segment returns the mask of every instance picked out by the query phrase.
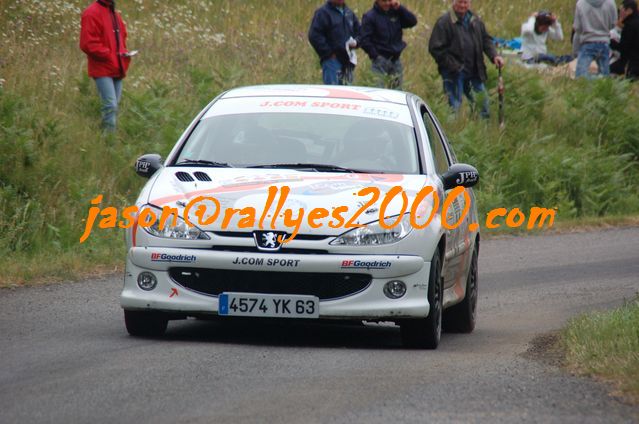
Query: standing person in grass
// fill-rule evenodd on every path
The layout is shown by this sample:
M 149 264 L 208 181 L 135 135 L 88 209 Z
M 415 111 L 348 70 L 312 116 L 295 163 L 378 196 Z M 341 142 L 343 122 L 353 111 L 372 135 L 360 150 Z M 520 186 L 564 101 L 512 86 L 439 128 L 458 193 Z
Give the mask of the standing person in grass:
M 83 11 L 81 19 L 80 48 L 88 57 L 88 73 L 95 81 L 102 103 L 102 126 L 107 131 L 113 131 L 116 127 L 116 117 L 122 89 L 122 80 L 125 76 L 129 65 L 131 56 L 126 47 L 127 32 L 126 27 L 120 15 L 115 9 L 114 0 L 98 0 Z
M 362 19 L 360 46 L 366 51 L 372 62 L 372 71 L 379 76 L 378 87 L 388 86 L 393 89 L 401 89 L 403 78 L 403 67 L 399 57 L 407 44 L 403 40 L 403 29 L 414 27 L 417 23 L 417 18 L 397 0 L 376 0 L 372 9 L 365 13 Z
M 482 20 L 470 10 L 471 6 L 471 0 L 453 0 L 452 9 L 438 19 L 433 29 L 429 43 L 429 51 L 437 63 L 439 72 L 442 76 L 444 88 L 450 105 L 455 112 L 459 112 L 462 102 L 463 93 L 474 107 L 474 92 L 479 94 L 482 98 L 482 107 L 480 114 L 482 118 L 489 118 L 489 101 L 485 83 L 487 79 L 487 72 L 483 57 L 484 53 L 496 66 L 501 68 L 504 64 L 503 58 L 498 55 Z
M 316 10 L 308 32 L 309 41 L 319 57 L 322 69 L 324 85 L 350 85 L 353 81 L 353 72 L 355 65 L 352 63 L 346 48 L 346 43 L 352 49 L 357 48 L 360 29 L 360 23 L 354 13 L 346 5 L 344 0 L 328 0 L 323 6 Z
M 626 65 L 626 77 L 635 81 L 639 80 L 639 16 L 637 0 L 624 0 L 621 8 L 620 23 L 622 27 L 621 36 L 619 44 L 621 55 L 621 59 Z
M 589 75 L 589 68 L 592 61 L 596 61 L 599 75 L 608 76 L 610 73 L 610 32 L 615 26 L 617 19 L 617 9 L 614 0 L 578 0 L 575 11 L 574 21 L 575 37 L 573 42 L 578 48 L 578 55 L 576 71 L 576 77 L 585 77 Z

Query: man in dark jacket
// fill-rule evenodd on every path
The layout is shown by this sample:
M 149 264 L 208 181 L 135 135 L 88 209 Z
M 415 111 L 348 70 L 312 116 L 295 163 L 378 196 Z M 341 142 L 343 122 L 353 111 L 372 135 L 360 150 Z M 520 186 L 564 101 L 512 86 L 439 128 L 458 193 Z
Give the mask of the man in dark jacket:
M 345 4 L 345 0 L 328 0 L 323 6 L 316 10 L 308 32 L 308 38 L 319 57 L 322 68 L 324 85 L 347 85 L 352 83 L 354 66 L 346 48 L 347 41 L 350 48 L 356 48 L 360 30 L 360 23 L 354 13 Z
M 82 14 L 81 21 L 80 48 L 88 57 L 88 75 L 94 79 L 102 102 L 102 125 L 105 130 L 110 131 L 114 130 L 116 125 L 116 116 L 122 88 L 122 80 L 125 76 L 129 65 L 131 56 L 126 47 L 127 32 L 126 27 L 120 15 L 115 9 L 114 0 L 98 0 L 85 9 Z
M 626 65 L 626 77 L 635 80 L 639 80 L 639 16 L 637 0 L 624 0 L 622 4 L 621 13 L 623 27 L 620 40 L 619 47 L 621 54 L 621 59 Z
M 502 57 L 498 55 L 483 22 L 470 10 L 471 0 L 453 0 L 452 10 L 448 12 L 439 18 L 433 29 L 429 43 L 429 51 L 437 63 L 439 71 L 443 80 L 444 90 L 451 106 L 456 113 L 460 109 L 462 101 L 462 92 L 474 106 L 474 98 L 473 91 L 479 93 L 482 98 L 482 104 L 481 117 L 489 118 L 488 95 L 484 84 L 487 79 L 487 73 L 483 58 L 484 53 L 497 67 L 502 67 L 504 63 Z
M 372 71 L 380 76 L 378 86 L 401 89 L 403 77 L 403 67 L 399 57 L 406 46 L 403 40 L 403 29 L 414 27 L 417 23 L 417 18 L 397 0 L 376 0 L 372 9 L 365 13 L 362 19 L 362 25 L 360 41 L 360 45 L 369 56 L 372 62 Z

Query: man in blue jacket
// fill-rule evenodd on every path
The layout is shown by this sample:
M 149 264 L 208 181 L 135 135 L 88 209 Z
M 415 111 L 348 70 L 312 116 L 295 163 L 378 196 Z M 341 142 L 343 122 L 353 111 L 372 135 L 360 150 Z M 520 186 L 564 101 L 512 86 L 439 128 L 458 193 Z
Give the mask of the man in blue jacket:
M 362 19 L 362 27 L 360 41 L 360 45 L 369 56 L 372 62 L 372 71 L 379 76 L 378 87 L 387 86 L 392 89 L 401 89 L 403 78 L 403 67 L 399 57 L 406 46 L 403 40 L 403 29 L 414 27 L 417 23 L 417 17 L 396 0 L 376 0 L 372 9 L 365 13 Z
M 346 49 L 346 44 L 350 39 L 349 48 L 356 48 L 360 30 L 360 23 L 354 13 L 345 4 L 345 0 L 328 0 L 323 6 L 316 10 L 308 34 L 309 41 L 319 56 L 322 68 L 324 85 L 348 85 L 352 83 L 354 66 Z

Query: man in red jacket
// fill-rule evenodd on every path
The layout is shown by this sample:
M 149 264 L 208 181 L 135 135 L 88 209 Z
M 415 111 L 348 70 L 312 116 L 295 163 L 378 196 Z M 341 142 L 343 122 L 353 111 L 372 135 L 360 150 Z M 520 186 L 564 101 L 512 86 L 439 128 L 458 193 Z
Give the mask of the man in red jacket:
M 131 55 L 128 51 L 126 45 L 127 31 L 124 23 L 119 13 L 115 11 L 114 0 L 98 0 L 82 12 L 81 25 L 80 48 L 88 57 L 88 75 L 94 79 L 100 96 L 102 100 L 102 124 L 104 129 L 110 131 L 115 130 L 118 105 L 121 96 L 122 80 L 125 76 L 130 62 Z

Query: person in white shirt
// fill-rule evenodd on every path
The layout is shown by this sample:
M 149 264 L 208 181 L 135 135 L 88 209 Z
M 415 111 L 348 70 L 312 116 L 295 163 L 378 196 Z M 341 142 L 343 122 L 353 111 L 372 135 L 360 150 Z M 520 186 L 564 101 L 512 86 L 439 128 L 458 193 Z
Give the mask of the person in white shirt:
M 548 39 L 559 41 L 563 40 L 564 36 L 560 22 L 555 15 L 547 11 L 539 11 L 529 18 L 521 27 L 522 47 L 522 60 L 527 63 L 547 63 L 553 65 L 557 65 L 568 62 L 572 60 L 572 56 L 558 56 L 548 53 L 546 44 Z

